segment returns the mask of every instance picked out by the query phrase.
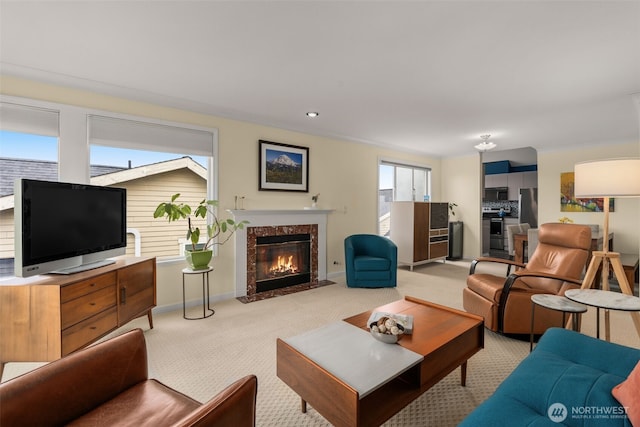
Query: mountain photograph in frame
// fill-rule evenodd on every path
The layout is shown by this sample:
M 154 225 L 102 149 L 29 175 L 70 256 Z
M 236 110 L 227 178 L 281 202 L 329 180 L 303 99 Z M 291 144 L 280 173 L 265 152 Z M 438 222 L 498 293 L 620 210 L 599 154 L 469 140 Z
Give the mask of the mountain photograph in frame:
M 309 162 L 309 148 L 305 147 L 259 140 L 259 190 L 263 191 L 267 190 L 278 191 L 291 191 L 308 192 Z

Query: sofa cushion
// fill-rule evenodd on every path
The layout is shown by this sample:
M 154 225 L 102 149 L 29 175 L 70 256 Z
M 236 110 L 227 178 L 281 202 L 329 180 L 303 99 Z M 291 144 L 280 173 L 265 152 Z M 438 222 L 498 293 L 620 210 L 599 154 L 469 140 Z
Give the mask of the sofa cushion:
M 356 256 L 354 260 L 354 266 L 356 271 L 389 271 L 391 267 L 390 259 L 370 256 Z
M 612 393 L 615 398 L 625 407 L 627 408 L 627 413 L 633 425 L 640 425 L 640 362 L 637 364 L 627 379 L 622 383 L 613 388 Z
M 481 426 L 512 425 L 515 419 L 518 425 L 536 426 L 541 425 L 558 425 L 551 416 L 563 418 L 560 422 L 566 426 L 632 426 L 623 408 L 611 393 L 613 387 L 625 380 L 640 358 L 640 350 L 600 340 L 575 332 L 559 328 L 551 328 L 543 335 L 534 351 L 520 363 L 516 369 L 508 376 L 489 399 L 473 411 L 460 426 Z

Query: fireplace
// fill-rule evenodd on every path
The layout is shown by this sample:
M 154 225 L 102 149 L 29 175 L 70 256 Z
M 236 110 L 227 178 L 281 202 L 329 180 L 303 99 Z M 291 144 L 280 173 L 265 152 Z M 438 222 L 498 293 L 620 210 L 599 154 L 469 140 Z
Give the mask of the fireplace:
M 299 210 L 235 210 L 231 211 L 236 221 L 247 220 L 249 224 L 235 233 L 236 241 L 236 280 L 235 297 L 242 302 L 250 302 L 301 291 L 327 285 L 334 282 L 327 280 L 326 241 L 327 215 L 332 211 L 319 209 Z
M 309 283 L 311 279 L 311 234 L 301 234 L 265 236 L 256 238 L 256 293 L 264 292 L 296 285 Z
M 302 224 L 300 225 L 247 227 L 246 253 L 247 257 L 246 295 L 252 300 L 294 292 L 301 286 L 318 285 L 318 247 L 317 243 L 318 229 L 317 224 Z

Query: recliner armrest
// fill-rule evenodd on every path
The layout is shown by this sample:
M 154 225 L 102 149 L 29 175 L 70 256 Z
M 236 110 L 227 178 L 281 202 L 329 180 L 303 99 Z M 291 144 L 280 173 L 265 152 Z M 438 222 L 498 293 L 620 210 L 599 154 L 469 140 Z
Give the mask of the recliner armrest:
M 524 277 L 535 277 L 552 279 L 564 282 L 570 282 L 579 285 L 583 284 L 580 280 L 548 273 L 526 271 L 526 269 L 510 274 L 505 282 L 500 296 L 499 315 L 498 319 L 499 329 L 501 332 L 503 329 L 504 315 L 510 291 L 517 280 Z
M 504 277 L 506 277 L 510 274 L 510 270 L 512 266 L 524 268 L 526 265 L 525 263 L 521 263 L 511 260 L 501 258 L 487 257 L 480 257 L 473 260 L 470 265 L 469 275 L 475 274 L 475 270 L 478 264 L 482 262 L 488 262 L 502 264 L 507 266 L 507 271 Z

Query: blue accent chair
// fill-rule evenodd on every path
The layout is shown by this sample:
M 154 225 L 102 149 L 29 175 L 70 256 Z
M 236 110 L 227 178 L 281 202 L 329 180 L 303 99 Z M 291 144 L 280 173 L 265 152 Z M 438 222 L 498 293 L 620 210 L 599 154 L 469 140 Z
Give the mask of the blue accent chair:
M 358 234 L 347 237 L 344 242 L 345 250 L 345 263 L 347 283 L 348 287 L 378 288 L 383 287 L 395 287 L 397 283 L 397 247 L 390 239 L 378 235 L 366 234 Z

